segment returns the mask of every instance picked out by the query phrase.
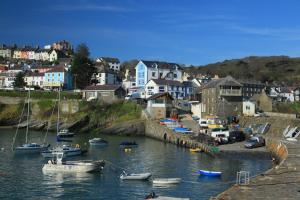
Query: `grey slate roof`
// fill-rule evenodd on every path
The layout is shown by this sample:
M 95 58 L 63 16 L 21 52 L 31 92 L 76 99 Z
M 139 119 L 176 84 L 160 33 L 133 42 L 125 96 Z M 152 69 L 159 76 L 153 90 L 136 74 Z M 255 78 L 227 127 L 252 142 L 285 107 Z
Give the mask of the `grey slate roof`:
M 152 79 L 152 81 L 153 81 L 158 85 L 162 85 L 177 86 L 184 86 L 181 82 L 172 80 L 158 79 Z
M 163 92 L 165 93 L 157 93 L 149 97 L 147 100 L 151 100 L 156 99 L 163 96 L 168 96 L 169 98 L 173 100 L 175 98 L 171 97 L 173 96 L 171 95 L 167 92 Z
M 164 62 L 158 61 L 150 61 L 140 60 L 149 68 L 156 68 L 157 65 L 157 68 L 164 69 L 170 69 L 175 70 L 176 68 L 176 67 L 181 70 L 182 70 L 182 68 L 179 64 L 173 63 Z
M 226 76 L 225 78 L 221 78 L 214 80 L 211 81 L 207 83 L 207 84 L 203 86 L 203 89 L 219 87 L 220 86 L 238 86 L 242 87 L 242 84 L 241 84 L 236 80 L 230 76 Z
M 86 90 L 92 90 L 90 91 L 97 90 L 107 90 L 114 91 L 121 87 L 120 85 L 89 85 L 91 86 L 87 86 L 87 87 L 83 89 Z

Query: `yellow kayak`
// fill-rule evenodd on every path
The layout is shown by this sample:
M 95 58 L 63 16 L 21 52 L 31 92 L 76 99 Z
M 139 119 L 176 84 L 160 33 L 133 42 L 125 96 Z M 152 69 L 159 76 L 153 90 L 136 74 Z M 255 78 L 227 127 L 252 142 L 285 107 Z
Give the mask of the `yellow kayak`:
M 202 149 L 200 148 L 192 148 L 191 147 L 190 152 L 202 152 Z

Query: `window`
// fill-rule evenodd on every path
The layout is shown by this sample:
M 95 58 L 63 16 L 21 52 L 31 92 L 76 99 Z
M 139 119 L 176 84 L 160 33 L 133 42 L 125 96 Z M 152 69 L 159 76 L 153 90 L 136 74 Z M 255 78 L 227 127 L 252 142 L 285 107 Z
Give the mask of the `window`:
M 172 76 L 175 78 L 177 78 L 177 74 L 176 73 Z
M 179 87 L 178 85 L 176 90 L 179 91 Z
M 150 89 L 154 89 L 154 87 L 153 86 L 149 86 L 146 88 Z
M 160 73 L 160 77 L 158 78 L 162 78 L 163 74 L 164 73 Z
M 159 86 L 159 92 L 164 92 L 165 90 L 164 86 Z
M 156 76 L 156 72 L 152 72 L 152 77 L 155 77 Z
M 164 103 L 164 99 L 156 99 L 155 98 L 154 103 L 159 104 L 163 104 Z

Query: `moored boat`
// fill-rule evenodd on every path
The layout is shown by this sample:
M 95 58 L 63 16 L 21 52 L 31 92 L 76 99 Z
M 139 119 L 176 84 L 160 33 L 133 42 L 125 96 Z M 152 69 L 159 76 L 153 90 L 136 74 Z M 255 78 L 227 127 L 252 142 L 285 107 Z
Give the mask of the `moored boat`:
M 72 137 L 76 134 L 71 132 L 67 129 L 62 129 L 58 132 L 58 136 L 61 138 Z
M 22 153 L 40 153 L 45 150 L 47 150 L 47 148 L 51 145 L 42 145 L 35 143 L 27 143 L 20 146 L 19 146 L 14 149 L 15 153 L 19 154 Z
M 181 182 L 181 178 L 154 178 L 152 182 L 154 183 L 152 184 L 177 184 Z
M 75 161 L 63 161 L 64 156 L 64 152 L 59 152 L 54 155 L 53 159 L 48 161 L 48 163 L 43 165 L 42 171 L 45 172 L 56 172 L 60 173 L 63 172 L 82 173 L 98 171 L 102 170 L 104 167 L 105 163 L 103 160 L 97 161 L 89 161 L 85 160 Z
M 199 169 L 198 174 L 208 176 L 212 176 L 216 177 L 217 176 L 221 176 L 222 172 L 216 171 L 210 171 L 204 170 L 200 170 Z
M 50 158 L 57 153 L 62 152 L 63 152 L 65 157 L 76 156 L 81 155 L 83 152 L 79 146 L 75 147 L 72 147 L 68 145 L 62 145 L 64 146 L 59 146 L 52 149 L 49 149 L 41 152 L 42 156 L 46 158 Z
M 89 142 L 90 145 L 106 145 L 109 143 L 101 138 L 92 138 L 94 139 L 90 139 Z
M 127 174 L 124 170 L 123 172 L 120 176 L 120 179 L 123 180 L 148 180 L 151 176 L 153 174 L 149 173 L 144 173 L 134 174 L 136 173 Z
M 146 196 L 145 199 L 147 200 L 151 199 L 160 200 L 189 200 L 189 198 L 183 198 L 173 197 L 163 196 L 157 195 L 153 192 L 152 192 Z

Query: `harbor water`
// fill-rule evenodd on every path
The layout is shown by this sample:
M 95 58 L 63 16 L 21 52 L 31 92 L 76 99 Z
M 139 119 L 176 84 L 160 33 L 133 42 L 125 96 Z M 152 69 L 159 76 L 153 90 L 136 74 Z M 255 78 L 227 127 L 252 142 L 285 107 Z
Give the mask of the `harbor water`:
M 11 150 L 11 146 L 15 130 L 11 129 L 0 129 L 0 199 L 110 199 L 142 199 L 152 191 L 159 195 L 178 197 L 184 197 L 192 199 L 208 199 L 227 189 L 235 183 L 236 173 L 242 170 L 249 171 L 251 176 L 258 174 L 272 167 L 272 163 L 268 156 L 258 157 L 237 156 L 222 158 L 214 158 L 202 153 L 192 153 L 187 149 L 155 140 L 143 137 L 100 136 L 109 142 L 107 146 L 98 148 L 89 146 L 88 139 L 99 136 L 100 135 L 83 134 L 74 136 L 73 145 L 78 144 L 89 151 L 85 155 L 71 158 L 71 160 L 98 160 L 103 159 L 107 162 L 104 170 L 100 173 L 84 173 L 80 174 L 64 173 L 59 173 L 43 174 L 42 169 L 43 164 L 48 161 L 40 155 L 15 155 Z M 129 173 L 136 173 L 151 172 L 153 178 L 173 178 L 177 177 L 182 178 L 182 182 L 178 185 L 159 187 L 152 184 L 151 181 L 121 181 L 119 177 L 123 170 Z M 197 174 L 198 169 L 202 169 L 222 172 L 222 176 L 218 178 L 204 177 Z M 123 141 L 135 141 L 140 145 L 130 151 L 126 151 L 118 145 Z M 29 138 L 31 142 L 42 142 L 44 136 L 44 132 L 36 132 L 30 131 Z M 25 130 L 20 130 L 15 144 L 20 144 L 25 141 Z M 56 145 L 56 136 L 54 132 L 47 135 L 47 142 L 54 146 Z

